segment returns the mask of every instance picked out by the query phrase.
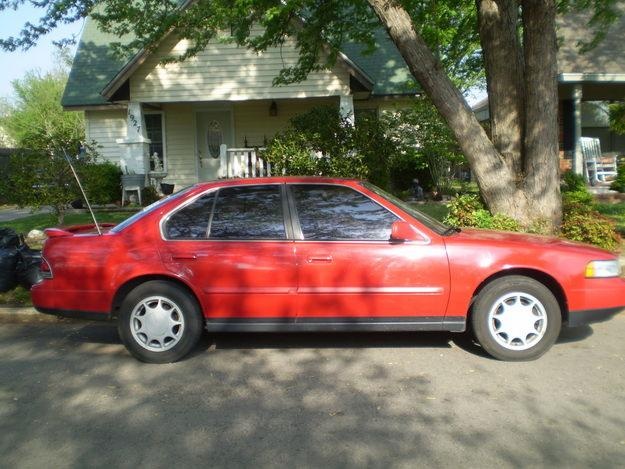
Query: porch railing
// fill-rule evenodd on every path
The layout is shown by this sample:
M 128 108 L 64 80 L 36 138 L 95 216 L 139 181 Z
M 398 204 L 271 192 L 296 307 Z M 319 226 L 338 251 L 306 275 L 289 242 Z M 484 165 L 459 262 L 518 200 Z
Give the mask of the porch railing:
M 257 154 L 265 148 L 228 148 L 224 143 L 220 147 L 220 178 L 234 178 L 238 177 L 247 178 L 271 176 L 271 165 Z

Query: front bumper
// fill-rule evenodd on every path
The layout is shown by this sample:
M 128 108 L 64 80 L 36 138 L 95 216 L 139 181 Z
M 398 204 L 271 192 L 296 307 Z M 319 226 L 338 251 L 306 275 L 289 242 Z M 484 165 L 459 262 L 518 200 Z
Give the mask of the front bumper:
M 570 327 L 576 327 L 592 323 L 605 321 L 610 319 L 617 314 L 625 309 L 625 306 L 589 310 L 575 311 L 570 311 L 568 315 L 567 325 Z

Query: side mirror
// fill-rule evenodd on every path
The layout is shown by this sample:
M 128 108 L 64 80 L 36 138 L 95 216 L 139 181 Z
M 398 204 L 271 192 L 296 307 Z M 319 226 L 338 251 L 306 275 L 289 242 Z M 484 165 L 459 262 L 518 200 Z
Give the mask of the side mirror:
M 420 239 L 419 235 L 409 223 L 405 221 L 396 221 L 392 224 L 391 231 L 390 240 L 398 242 L 407 241 L 411 241 L 415 240 Z

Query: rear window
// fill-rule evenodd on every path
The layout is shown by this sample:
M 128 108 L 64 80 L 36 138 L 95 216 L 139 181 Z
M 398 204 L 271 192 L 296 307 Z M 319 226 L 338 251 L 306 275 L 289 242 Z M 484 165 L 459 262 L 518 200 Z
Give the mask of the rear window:
M 279 240 L 286 239 L 286 231 L 284 218 L 281 185 L 246 185 L 244 186 L 227 187 L 203 195 L 170 215 L 164 224 L 164 234 L 167 239 L 177 240 L 217 239 L 222 240 Z
M 188 193 L 193 187 L 193 186 L 181 190 L 171 195 L 159 200 L 148 206 L 143 209 L 122 222 L 116 225 L 111 231 L 116 233 L 120 232 L 129 226 L 158 209 L 164 204 L 176 199 L 180 198 Z

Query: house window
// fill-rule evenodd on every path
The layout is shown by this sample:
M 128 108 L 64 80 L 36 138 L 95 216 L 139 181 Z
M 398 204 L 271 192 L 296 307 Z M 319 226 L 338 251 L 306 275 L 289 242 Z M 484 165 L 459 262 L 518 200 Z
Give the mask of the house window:
M 166 166 L 165 161 L 165 154 L 163 113 L 151 113 L 144 115 L 145 121 L 147 138 L 148 138 L 152 141 L 149 145 L 150 165 L 150 170 L 157 170 L 157 161 L 160 166 L 159 170 L 165 170 Z

